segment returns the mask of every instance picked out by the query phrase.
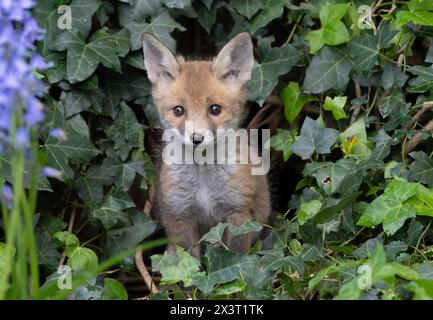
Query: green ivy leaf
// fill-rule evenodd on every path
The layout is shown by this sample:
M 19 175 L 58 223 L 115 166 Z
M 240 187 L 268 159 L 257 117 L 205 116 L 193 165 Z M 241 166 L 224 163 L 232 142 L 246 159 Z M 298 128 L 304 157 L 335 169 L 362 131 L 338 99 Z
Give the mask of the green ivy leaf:
M 129 213 L 131 224 L 115 229 L 111 229 L 106 232 L 104 244 L 105 250 L 104 254 L 108 257 L 133 248 L 154 232 L 156 228 L 156 223 L 145 216 L 142 211 L 137 210 L 132 213 Z
M 99 63 L 116 71 L 120 71 L 120 62 L 117 56 L 117 48 L 115 44 L 116 40 L 113 36 L 106 31 L 109 30 L 105 27 L 92 34 L 87 43 L 86 43 L 84 38 L 75 32 L 66 32 L 61 34 L 56 41 L 55 49 L 60 51 L 67 50 L 67 60 L 66 65 L 68 80 L 72 83 L 80 82 L 90 77 L 96 69 Z
M 285 130 L 278 128 L 277 130 L 277 134 L 271 137 L 270 140 L 270 146 L 276 150 L 279 151 L 283 152 L 283 156 L 284 162 L 288 160 L 292 154 L 291 148 L 294 142 L 295 142 L 295 138 L 296 132 L 290 132 L 289 130 Z
M 93 145 L 87 137 L 80 135 L 73 135 L 62 141 L 55 141 L 52 139 L 47 140 L 42 146 L 46 153 L 48 158 L 48 162 L 50 166 L 62 171 L 66 179 L 72 179 L 73 175 L 73 172 L 68 163 L 81 163 L 89 160 L 100 153 Z
M 58 27 L 58 21 L 61 16 L 61 14 L 57 12 L 59 5 L 57 0 L 38 0 L 35 9 L 34 14 L 40 26 L 46 30 L 43 53 L 46 54 L 48 49 L 53 49 L 57 46 L 56 42 L 59 35 L 69 33 L 69 30 L 63 30 Z M 92 21 L 92 17 L 101 5 L 103 3 L 99 0 L 73 0 L 68 4 L 70 8 L 72 16 L 71 23 L 73 27 L 73 31 L 83 38 L 87 38 L 91 29 Z
M 109 195 L 105 197 L 101 205 L 92 211 L 92 216 L 100 221 L 106 230 L 111 228 L 121 219 L 126 215 L 121 211 L 130 208 L 135 207 L 135 205 L 129 198 L 126 194 L 119 193 L 115 193 Z
M 265 271 L 276 271 L 282 268 L 290 268 L 291 272 L 298 272 L 301 276 L 304 272 L 304 262 L 298 257 L 285 255 L 282 249 L 274 249 L 272 250 L 262 251 L 261 253 L 263 254 L 262 259 L 263 266 Z
M 78 271 L 95 270 L 98 265 L 98 258 L 94 251 L 88 248 L 77 246 L 73 247 L 66 247 L 65 253 L 68 258 L 67 265 L 71 267 L 74 271 Z
M 124 286 L 118 281 L 114 279 L 109 278 L 105 278 L 104 281 L 104 286 L 103 293 L 101 297 L 101 300 L 127 300 L 128 298 L 128 294 Z
M 273 20 L 281 16 L 283 12 L 285 4 L 286 6 L 288 1 L 282 0 L 266 0 L 263 6 L 264 9 L 259 12 L 254 18 L 251 22 L 251 33 L 254 34 L 261 28 L 265 26 Z
M 383 223 L 383 228 L 386 234 L 391 235 L 395 233 L 404 223 L 407 219 L 416 216 L 416 211 L 412 204 L 407 201 L 417 193 L 418 184 L 399 180 L 392 180 L 387 186 L 383 195 L 382 195 L 369 204 L 364 212 L 358 220 L 357 225 L 371 227 Z
M 303 160 L 308 159 L 312 156 L 314 152 L 321 154 L 326 154 L 331 152 L 331 148 L 337 140 L 338 136 L 338 131 L 334 129 L 324 128 L 320 126 L 317 122 L 307 116 L 301 129 L 300 135 L 298 139 L 292 146 L 291 150 L 296 154 L 302 158 Z
M 327 97 L 325 99 L 324 106 L 323 106 L 325 110 L 330 111 L 332 112 L 333 116 L 336 120 L 339 120 L 345 118 L 346 116 L 344 109 L 347 100 L 347 96 L 338 96 L 333 98 Z
M 152 269 L 160 272 L 162 276 L 161 280 L 161 284 L 174 284 L 182 281 L 187 288 L 192 284 L 194 277 L 199 276 L 204 274 L 204 272 L 200 272 L 200 262 L 182 248 L 176 246 L 176 256 L 166 251 L 163 255 L 154 255 L 151 257 L 152 263 Z
M 291 125 L 292 124 L 302 109 L 305 103 L 312 101 L 317 101 L 318 99 L 313 96 L 303 94 L 299 91 L 299 87 L 298 83 L 294 82 L 289 82 L 289 84 L 282 90 L 280 94 L 280 98 L 284 105 L 284 115 Z
M 380 50 L 389 47 L 391 44 L 390 40 L 394 37 L 395 33 L 389 30 L 389 26 L 385 23 L 379 30 L 376 35 L 372 35 L 368 33 L 363 33 L 361 36 L 353 38 L 348 44 L 348 51 L 349 55 L 353 58 L 354 64 L 354 69 L 357 71 L 367 71 L 372 69 L 378 62 L 378 57 L 380 54 Z
M 319 200 L 315 200 L 315 199 L 308 202 L 305 202 L 301 204 L 301 206 L 297 212 L 297 218 L 299 225 L 302 225 L 315 216 L 319 211 L 322 206 L 322 204 Z
M 69 232 L 65 231 L 57 231 L 53 236 L 53 240 L 54 240 L 65 248 L 68 247 L 76 247 L 80 245 L 80 242 L 77 236 Z
M 308 93 L 320 93 L 330 89 L 342 91 L 345 89 L 349 79 L 349 73 L 352 69 L 353 65 L 349 57 L 343 52 L 335 48 L 324 47 L 318 54 L 314 56 L 310 64 L 307 69 L 303 86 L 303 90 Z
M 258 264 L 258 256 L 254 255 L 241 255 L 227 251 L 224 249 L 208 246 L 206 252 L 206 256 L 208 263 L 207 274 L 195 274 L 192 280 L 191 284 L 195 286 L 205 294 L 210 294 L 216 284 L 221 284 L 230 282 L 237 279 L 242 279 L 242 274 L 246 274 L 255 269 Z
M 351 40 L 347 29 L 343 22 L 340 21 L 345 14 L 351 3 L 341 4 L 331 4 L 327 2 L 320 11 L 321 29 L 312 31 L 304 37 L 306 40 L 310 41 L 310 53 L 314 53 L 321 49 L 325 44 L 333 46 L 336 46 Z
M 320 162 L 308 164 L 305 167 L 303 173 L 306 176 L 311 176 L 315 177 L 318 185 L 326 194 L 331 195 L 336 192 L 340 190 L 341 183 L 345 178 L 348 174 L 354 171 L 357 165 L 355 159 L 350 158 L 348 159 L 341 159 L 334 163 L 326 162 Z
M 299 60 L 302 54 L 299 50 L 289 44 L 284 44 L 280 47 L 271 47 L 271 42 L 273 41 L 273 37 L 266 37 L 268 38 L 263 38 L 258 41 L 257 48 L 260 53 L 262 58 L 260 64 L 256 63 L 252 71 L 251 81 L 249 81 L 248 96 L 249 100 L 256 100 L 261 105 L 266 98 L 272 91 L 278 82 L 278 76 L 287 73 Z
M 258 10 L 264 8 L 265 4 L 262 0 L 234 0 L 230 2 L 230 4 L 237 12 L 249 19 L 251 19 Z
M 423 183 L 427 184 L 431 187 L 433 187 L 433 160 L 426 155 L 423 151 L 415 151 L 410 153 L 410 155 L 415 161 L 409 165 L 409 177 L 413 180 Z
M 410 80 L 409 83 L 409 89 L 407 89 L 411 92 L 418 92 L 420 93 L 428 91 L 433 91 L 433 69 L 430 65 L 430 67 L 419 66 L 409 67 L 408 71 L 417 76 L 416 78 Z
M 185 28 L 173 19 L 167 11 L 163 10 L 156 15 L 152 18 L 150 22 L 146 22 L 141 16 L 139 20 L 129 19 L 123 25 L 130 33 L 131 50 L 137 50 L 142 48 L 142 37 L 143 33 L 147 32 L 152 34 L 165 44 L 172 50 L 175 51 L 175 42 L 170 35 L 170 34 L 174 29 L 178 29 L 185 32 Z

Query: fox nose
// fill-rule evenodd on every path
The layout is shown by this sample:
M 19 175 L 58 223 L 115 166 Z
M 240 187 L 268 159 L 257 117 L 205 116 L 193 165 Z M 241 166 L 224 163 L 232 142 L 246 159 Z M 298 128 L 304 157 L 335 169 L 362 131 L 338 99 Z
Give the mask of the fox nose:
M 194 146 L 198 146 L 204 139 L 204 136 L 198 133 L 193 133 L 190 138 L 194 145 Z

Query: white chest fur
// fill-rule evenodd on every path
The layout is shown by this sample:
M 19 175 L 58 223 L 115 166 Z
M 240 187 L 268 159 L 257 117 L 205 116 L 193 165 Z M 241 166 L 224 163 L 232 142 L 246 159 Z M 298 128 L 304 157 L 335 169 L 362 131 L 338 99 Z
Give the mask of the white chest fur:
M 239 191 L 228 184 L 235 168 L 233 165 L 199 165 L 195 164 L 187 165 L 183 165 L 173 165 L 169 167 L 170 177 L 175 185 L 172 189 L 169 196 L 171 205 L 177 214 L 191 214 L 203 218 L 211 216 L 218 218 L 218 216 L 224 215 L 224 209 L 231 207 L 237 207 L 243 205 Z

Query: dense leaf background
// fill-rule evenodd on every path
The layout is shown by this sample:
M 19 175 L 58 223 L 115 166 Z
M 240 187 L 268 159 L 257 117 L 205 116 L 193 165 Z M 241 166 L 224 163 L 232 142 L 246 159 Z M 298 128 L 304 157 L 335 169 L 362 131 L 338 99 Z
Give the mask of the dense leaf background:
M 60 261 L 67 263 L 76 273 L 151 238 L 157 224 L 142 212 L 143 202 L 155 175 L 149 151 L 158 122 L 150 98 L 150 87 L 143 64 L 141 37 L 143 32 L 151 32 L 173 50 L 183 55 L 210 56 L 238 32 L 247 31 L 253 36 L 256 60 L 248 90 L 252 116 L 263 108 L 271 106 L 281 125 L 272 127 L 273 158 L 283 170 L 275 171 L 273 179 L 279 181 L 280 191 L 274 191 L 283 204 L 270 225 L 244 225 L 239 233 L 262 228 L 265 235 L 248 254 L 240 255 L 227 251 L 221 237 L 227 225 L 221 223 L 201 239 L 208 246 L 202 264 L 180 248 L 177 253 L 147 252 L 145 261 L 152 266 L 156 281 L 162 291 L 152 298 L 193 298 L 338 299 L 433 299 L 433 256 L 431 220 L 433 216 L 432 102 L 433 98 L 433 3 L 428 0 L 392 1 L 344 1 L 232 0 L 38 0 L 34 14 L 46 33 L 45 42 L 37 44 L 39 50 L 53 66 L 42 75 L 49 87 L 44 101 L 47 117 L 39 131 L 40 149 L 38 160 L 41 166 L 50 166 L 63 172 L 61 179 L 40 183 L 37 228 L 38 247 L 43 279 L 48 283 L 54 279 Z M 98 278 L 71 294 L 74 299 L 120 299 L 142 297 L 148 294 L 130 256 L 113 269 L 104 281 Z M 72 30 L 57 28 L 58 6 L 66 4 L 72 8 Z M 360 24 L 361 4 L 370 6 L 371 14 Z M 360 286 L 367 266 L 371 276 L 369 286 Z M 50 133 L 53 128 L 62 128 L 66 136 L 54 138 Z

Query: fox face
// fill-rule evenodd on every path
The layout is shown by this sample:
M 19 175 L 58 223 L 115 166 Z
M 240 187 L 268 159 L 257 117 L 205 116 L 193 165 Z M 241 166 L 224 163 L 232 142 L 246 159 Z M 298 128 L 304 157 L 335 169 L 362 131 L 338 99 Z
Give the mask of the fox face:
M 185 61 L 183 57 L 176 57 L 169 49 L 153 36 L 147 33 L 143 37 L 143 43 L 144 61 L 149 79 L 152 83 L 152 96 L 160 116 L 161 123 L 164 129 L 177 129 L 181 135 L 183 143 L 189 145 L 205 145 L 213 143 L 216 129 L 237 129 L 246 116 L 245 103 L 245 84 L 250 78 L 254 62 L 252 41 L 248 33 L 241 33 L 226 44 L 212 61 Z

